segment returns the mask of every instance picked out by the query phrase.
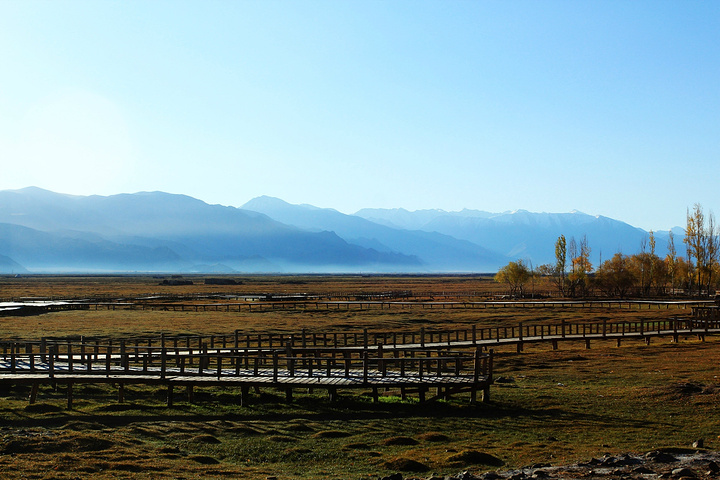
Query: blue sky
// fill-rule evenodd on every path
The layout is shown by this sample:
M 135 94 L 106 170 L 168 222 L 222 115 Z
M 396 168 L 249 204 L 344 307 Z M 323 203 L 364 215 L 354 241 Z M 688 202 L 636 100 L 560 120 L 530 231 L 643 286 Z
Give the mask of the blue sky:
M 246 1 L 0 1 L 0 190 L 33 185 L 71 194 L 110 194 L 154 190 L 187 194 L 211 203 L 239 206 L 255 196 L 268 195 L 351 213 L 363 207 L 510 210 L 565 212 L 576 210 L 615 218 L 646 229 L 661 230 L 684 224 L 686 208 L 699 201 L 707 210 L 720 210 L 720 2 L 706 1 Z

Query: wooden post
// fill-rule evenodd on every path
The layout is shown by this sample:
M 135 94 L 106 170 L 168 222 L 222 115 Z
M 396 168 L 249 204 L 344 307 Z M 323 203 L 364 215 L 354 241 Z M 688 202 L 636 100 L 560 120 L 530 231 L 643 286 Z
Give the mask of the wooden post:
M 278 379 L 278 352 L 274 350 L 273 355 L 273 383 L 277 383 Z
M 590 349 L 591 348 L 590 345 L 590 338 L 586 338 L 585 341 L 585 347 L 586 349 Z
M 49 348 L 48 359 L 48 373 L 50 378 L 54 378 L 54 369 L 55 371 L 54 364 L 55 354 L 54 349 L 57 348 L 53 345 L 52 344 Z
M 383 348 L 383 344 L 378 344 L 377 357 L 378 355 L 378 370 L 383 378 L 386 374 L 386 372 L 385 365 L 383 359 L 384 353 Z
M 67 387 L 67 409 L 72 411 L 73 407 L 73 384 L 72 382 L 68 382 Z
M 119 383 L 118 388 L 118 402 L 120 403 L 124 403 L 125 399 L 125 394 L 124 383 Z
M 161 365 L 160 376 L 163 380 L 166 376 L 166 368 L 167 356 L 167 352 L 165 347 L 161 347 Z
M 173 404 L 173 386 L 172 384 L 168 384 L 167 389 L 167 406 L 172 408 Z
M 39 385 L 38 383 L 33 383 L 31 389 L 31 391 L 29 397 L 29 404 L 34 404 L 36 401 Z
M 368 373 L 369 363 L 368 354 L 367 350 L 364 350 L 362 355 L 363 365 L 363 384 L 367 384 L 368 382 Z

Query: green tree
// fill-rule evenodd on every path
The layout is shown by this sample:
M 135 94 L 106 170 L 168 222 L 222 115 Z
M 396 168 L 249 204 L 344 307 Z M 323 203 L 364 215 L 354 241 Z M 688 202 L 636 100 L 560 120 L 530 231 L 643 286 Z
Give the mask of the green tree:
M 495 281 L 508 284 L 510 288 L 510 292 L 513 297 L 522 297 L 525 283 L 530 279 L 531 275 L 530 271 L 522 260 L 518 260 L 517 262 L 510 262 L 499 270 L 495 276 Z
M 561 296 L 565 296 L 566 284 L 566 273 L 567 257 L 566 240 L 564 235 L 560 235 L 555 244 L 555 260 L 556 258 L 554 279 Z

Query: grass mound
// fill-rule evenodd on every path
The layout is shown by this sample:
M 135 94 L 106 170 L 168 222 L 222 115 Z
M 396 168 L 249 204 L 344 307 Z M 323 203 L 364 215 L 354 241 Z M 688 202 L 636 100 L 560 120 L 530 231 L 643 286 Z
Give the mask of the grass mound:
M 466 450 L 452 455 L 447 458 L 447 462 L 468 465 L 503 466 L 504 462 L 498 458 L 490 454 L 473 450 Z
M 205 465 L 217 464 L 221 463 L 218 460 L 212 457 L 204 455 L 192 455 L 187 457 L 189 459 L 197 463 Z
M 220 444 L 221 442 L 219 439 L 213 436 L 208 434 L 203 434 L 205 435 L 200 435 L 194 438 L 193 440 L 198 443 L 211 444 Z
M 384 440 L 382 442 L 383 445 L 390 446 L 396 445 L 397 446 L 405 446 L 416 445 L 420 443 L 416 440 L 409 437 L 398 436 L 396 437 L 391 437 Z
M 415 460 L 410 459 L 406 458 L 397 458 L 392 460 L 385 462 L 384 467 L 390 470 L 419 473 L 426 472 L 431 469 L 428 466 Z

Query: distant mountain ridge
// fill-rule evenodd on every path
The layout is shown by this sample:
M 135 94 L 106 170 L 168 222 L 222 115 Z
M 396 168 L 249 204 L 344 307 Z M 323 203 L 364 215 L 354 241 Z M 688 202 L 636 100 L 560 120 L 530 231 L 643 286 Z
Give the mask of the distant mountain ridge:
M 573 237 L 578 244 L 583 236 L 587 236 L 595 266 L 602 259 L 608 259 L 617 252 L 631 254 L 639 251 L 643 239 L 648 240 L 648 232 L 623 222 L 602 216 L 592 216 L 575 210 L 568 213 L 535 213 L 524 210 L 500 213 L 493 213 L 475 210 L 465 210 L 458 212 L 446 212 L 436 209 L 431 216 L 427 211 L 421 211 L 415 216 L 415 212 L 402 212 L 403 222 L 415 225 L 419 230 L 439 232 L 460 239 L 469 241 L 510 257 L 531 260 L 535 265 L 554 262 L 554 245 L 559 235 L 564 235 L 568 243 Z M 357 211 L 356 215 L 381 221 L 392 222 L 399 215 L 396 209 L 366 209 Z M 667 232 L 656 232 L 657 254 L 663 257 L 667 251 Z M 675 241 L 682 242 L 682 236 Z
M 0 253 L 32 271 L 192 271 L 194 265 L 222 265 L 241 271 L 388 271 L 410 269 L 420 264 L 419 259 L 398 253 L 381 252 L 349 243 L 331 232 L 310 232 L 280 223 L 262 214 L 218 205 L 210 205 L 191 197 L 160 192 L 82 197 L 59 194 L 35 188 L 0 192 L 0 223 L 6 224 L 0 244 Z
M 106 196 L 73 196 L 30 187 L 25 189 L 0 191 L 0 273 L 25 272 L 133 272 L 352 272 L 493 272 L 513 259 L 525 259 L 537 265 L 554 261 L 554 242 L 561 233 L 569 240 L 587 235 L 595 260 L 610 258 L 617 250 L 629 254 L 637 252 L 647 232 L 610 218 L 573 212 L 561 214 L 520 211 L 497 213 L 466 209 L 455 213 L 441 210 L 363 209 L 352 215 L 310 205 L 293 205 L 276 198 L 264 196 L 252 199 L 240 208 L 209 204 L 189 196 L 157 192 L 144 192 Z M 665 233 L 658 233 L 658 254 L 663 254 Z
M 343 214 L 333 209 L 324 209 L 308 205 L 293 205 L 276 198 L 264 196 L 252 200 L 241 206 L 243 210 L 259 212 L 283 223 L 313 231 L 332 231 L 349 242 L 383 251 L 408 254 L 421 259 L 425 268 L 430 271 L 489 271 L 509 261 L 507 257 L 468 241 L 456 239 L 451 236 L 431 231 L 408 230 L 390 227 L 373 222 L 357 216 Z

